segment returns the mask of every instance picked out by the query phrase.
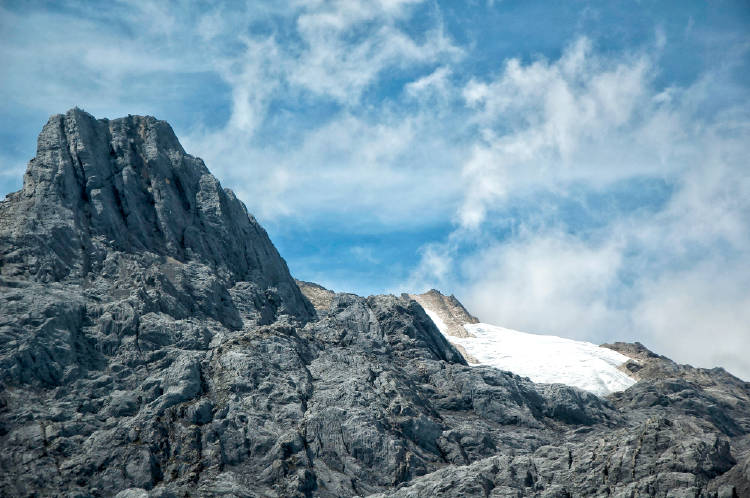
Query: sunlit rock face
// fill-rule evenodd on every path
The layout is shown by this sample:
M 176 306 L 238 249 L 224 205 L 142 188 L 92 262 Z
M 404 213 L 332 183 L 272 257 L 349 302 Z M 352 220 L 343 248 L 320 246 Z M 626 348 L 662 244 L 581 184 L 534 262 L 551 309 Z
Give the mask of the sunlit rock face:
M 23 187 L 0 204 L 0 496 L 362 496 L 376 494 L 410 496 L 591 496 L 741 495 L 748 487 L 749 385 L 720 370 L 703 370 L 675 364 L 637 345 L 616 344 L 609 347 L 630 358 L 623 368 L 639 382 L 606 398 L 564 384 L 542 384 L 483 363 L 471 367 L 419 304 L 408 295 L 359 297 L 295 281 L 264 231 L 230 191 L 222 188 L 200 159 L 185 153 L 168 124 L 150 117 L 131 116 L 113 120 L 97 119 L 78 109 L 51 118 L 40 135 L 37 156 L 30 162 Z M 468 326 L 466 340 L 482 336 Z

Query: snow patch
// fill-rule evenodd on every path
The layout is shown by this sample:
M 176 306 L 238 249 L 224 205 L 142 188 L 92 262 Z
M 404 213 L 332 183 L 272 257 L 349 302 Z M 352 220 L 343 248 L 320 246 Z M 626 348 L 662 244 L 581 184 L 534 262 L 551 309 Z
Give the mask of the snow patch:
M 601 347 L 595 344 L 548 335 L 526 333 L 484 323 L 463 325 L 467 331 L 475 336 L 466 338 L 450 337 L 451 341 L 462 346 L 482 364 L 491 366 L 530 378 L 535 383 L 560 383 L 580 388 L 601 396 L 626 389 L 637 382 L 617 368 L 628 361 L 628 357 L 610 349 Z
M 636 380 L 617 368 L 630 360 L 627 356 L 610 349 L 601 347 L 596 344 L 548 335 L 526 333 L 484 323 L 462 325 L 472 337 L 458 337 L 448 334 L 448 327 L 435 311 L 423 307 L 436 326 L 450 342 L 463 347 L 468 355 L 472 356 L 482 364 L 509 371 L 538 383 L 560 383 L 580 388 L 601 396 L 624 390 L 636 383 Z
M 444 321 L 433 311 L 423 307 L 426 313 L 436 326 L 443 335 L 452 340 L 452 337 L 447 334 L 448 328 Z

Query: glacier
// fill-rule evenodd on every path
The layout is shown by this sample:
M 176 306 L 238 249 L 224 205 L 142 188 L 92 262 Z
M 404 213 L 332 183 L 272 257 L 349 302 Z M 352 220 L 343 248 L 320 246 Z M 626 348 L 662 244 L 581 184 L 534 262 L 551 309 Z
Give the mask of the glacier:
M 637 381 L 618 368 L 631 359 L 616 351 L 588 342 L 575 340 L 556 336 L 523 332 L 485 323 L 463 324 L 470 337 L 457 337 L 446 333 L 447 327 L 436 311 L 425 308 L 425 312 L 449 341 L 464 348 L 466 352 L 478 361 L 478 365 L 486 365 L 517 374 L 538 383 L 559 383 L 579 388 L 601 396 L 625 390 Z

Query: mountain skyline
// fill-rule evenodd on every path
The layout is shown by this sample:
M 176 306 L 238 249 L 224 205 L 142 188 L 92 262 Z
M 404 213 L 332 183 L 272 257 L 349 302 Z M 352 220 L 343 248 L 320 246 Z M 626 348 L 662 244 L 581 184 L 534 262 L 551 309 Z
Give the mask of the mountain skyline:
M 188 3 L 116 2 L 97 10 L 76 2 L 4 2 L 0 7 L 0 61 L 6 69 L 0 83 L 0 196 L 18 189 L 39 128 L 50 115 L 77 105 L 99 117 L 142 113 L 170 121 L 189 152 L 205 159 L 224 186 L 231 187 L 266 228 L 296 278 L 355 293 L 420 292 L 435 287 L 458 296 L 481 320 L 515 329 L 561 335 L 597 343 L 636 339 L 676 360 L 706 367 L 720 365 L 748 380 L 750 367 L 741 352 L 750 349 L 750 180 L 748 176 L 750 113 L 747 84 L 749 8 L 745 2 L 630 4 L 471 2 L 460 8 L 449 2 L 392 1 L 388 2 L 223 3 L 209 9 Z
M 266 232 L 231 189 L 222 186 L 203 161 L 185 151 L 168 122 L 139 114 L 101 120 L 78 108 L 50 117 L 39 135 L 36 156 L 29 163 L 21 189 L 0 202 L 0 447 L 0 495 L 167 498 L 177 496 L 307 497 L 606 496 L 745 496 L 750 490 L 750 385 L 721 368 L 703 369 L 677 363 L 637 343 L 594 344 L 517 332 L 479 322 L 455 297 L 440 294 L 359 296 L 296 280 Z

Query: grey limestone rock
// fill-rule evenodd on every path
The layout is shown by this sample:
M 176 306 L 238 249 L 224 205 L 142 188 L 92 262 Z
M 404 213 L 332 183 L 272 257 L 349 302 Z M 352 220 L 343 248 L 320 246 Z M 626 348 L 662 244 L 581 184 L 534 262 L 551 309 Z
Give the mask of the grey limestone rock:
M 748 490 L 750 437 L 750 386 L 721 370 L 702 370 L 676 364 L 637 345 L 612 345 L 634 359 L 640 381 L 628 390 L 605 399 L 562 385 L 544 385 L 486 366 L 471 367 L 437 329 L 418 302 L 407 295 L 360 297 L 293 280 L 265 232 L 230 191 L 223 189 L 199 159 L 185 153 L 168 124 L 146 116 L 99 121 L 79 109 L 51 118 L 40 135 L 38 153 L 29 165 L 23 188 L 0 203 L 0 456 L 0 496 L 157 497 L 208 496 L 550 496 L 740 496 Z
M 416 301 L 422 306 L 434 311 L 447 327 L 445 333 L 452 336 L 459 337 L 467 337 L 470 335 L 462 325 L 479 323 L 479 320 L 468 312 L 464 306 L 452 295 L 446 296 L 434 288 L 429 291 L 421 294 L 410 294 L 410 297 Z
M 311 303 L 319 314 L 323 314 L 327 312 L 336 293 L 320 285 L 310 282 L 303 281 L 294 279 L 303 294 Z
M 222 316 L 231 312 L 229 290 L 238 282 L 251 282 L 253 303 L 260 317 L 269 322 L 279 311 L 306 318 L 312 310 L 289 275 L 287 268 L 263 230 L 230 189 L 223 189 L 200 159 L 185 153 L 168 123 L 149 117 L 133 116 L 112 120 L 98 120 L 78 108 L 51 118 L 39 135 L 37 155 L 29 164 L 21 191 L 9 195 L 0 208 L 0 260 L 4 280 L 27 279 L 41 283 L 63 282 L 96 287 L 98 277 L 109 278 L 105 285 L 121 279 L 123 293 L 147 285 L 165 288 L 177 302 L 158 303 L 170 308 L 183 306 L 188 314 L 194 314 L 190 306 Z M 233 315 L 231 325 L 239 328 L 239 317 Z

